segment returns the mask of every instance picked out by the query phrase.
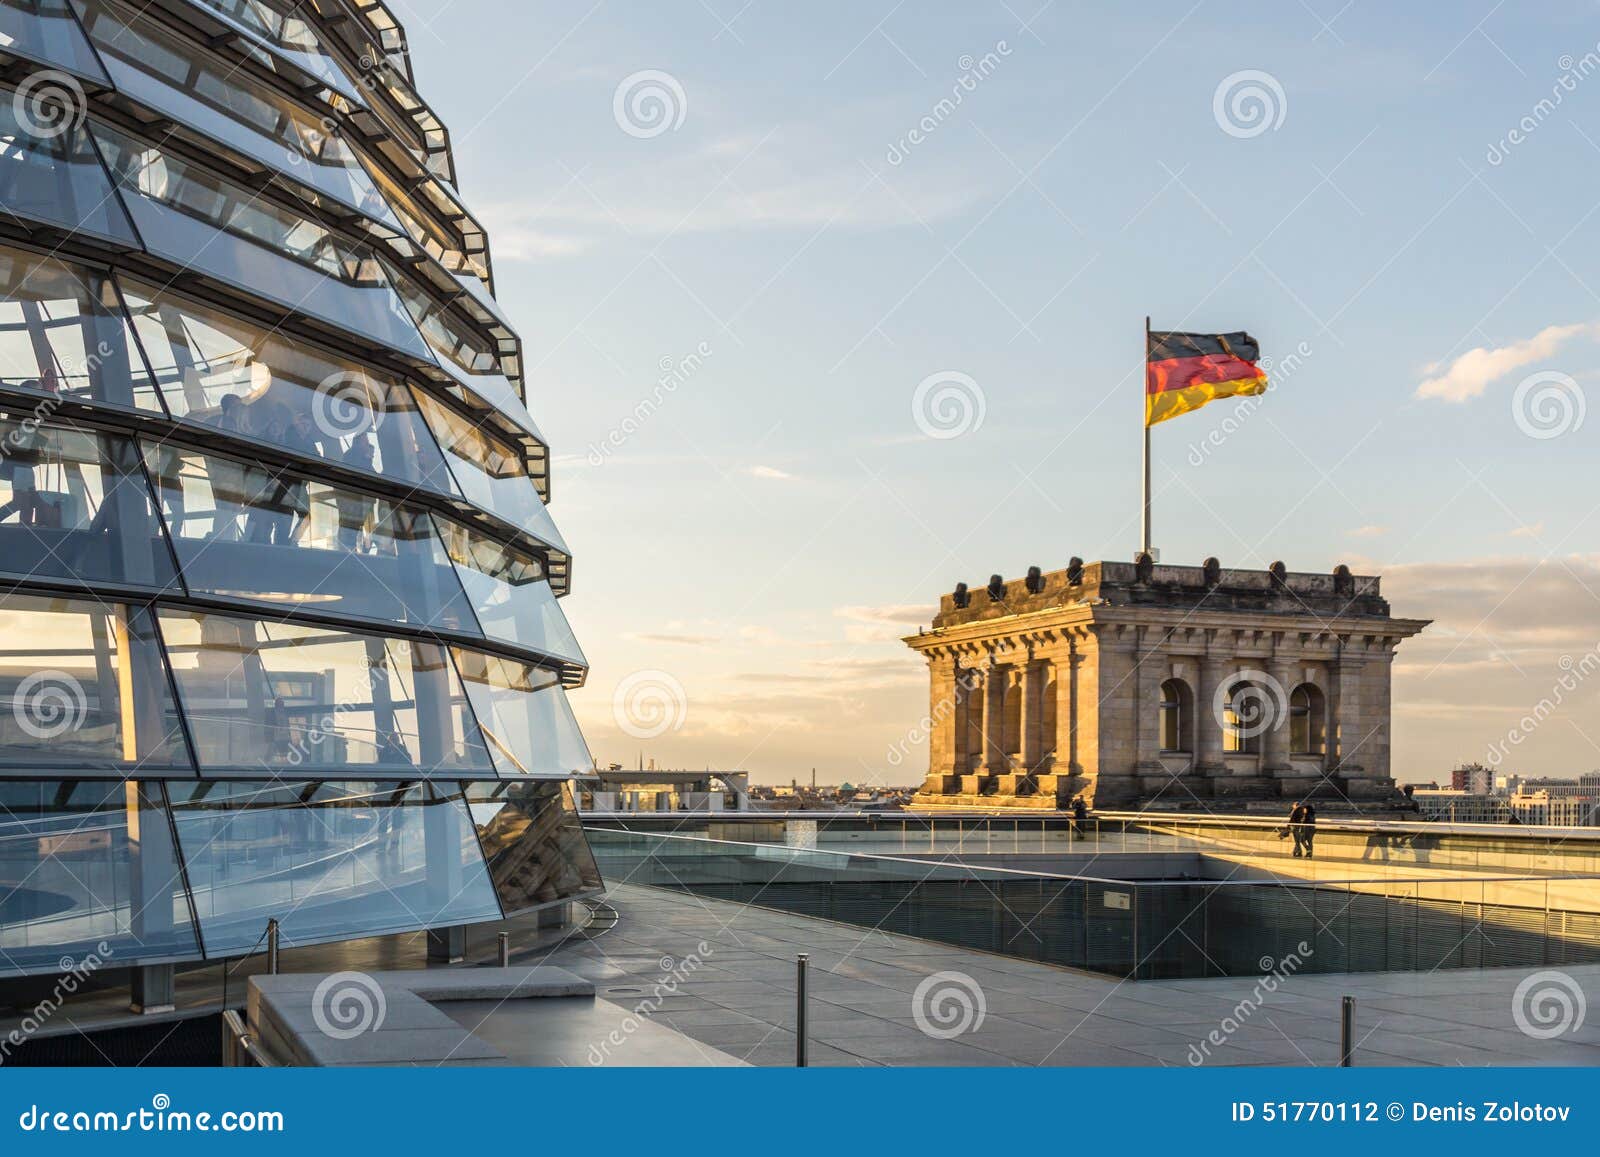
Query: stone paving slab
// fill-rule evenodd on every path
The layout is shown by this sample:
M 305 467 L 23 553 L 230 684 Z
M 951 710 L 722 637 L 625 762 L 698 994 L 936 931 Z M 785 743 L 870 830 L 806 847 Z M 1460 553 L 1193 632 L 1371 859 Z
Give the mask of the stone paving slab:
M 696 952 L 699 966 L 681 965 L 674 988 L 655 1015 L 664 1025 L 753 1065 L 794 1064 L 795 955 L 810 953 L 810 1062 L 814 1065 L 1192 1065 L 1201 1044 L 1207 1065 L 1336 1065 L 1341 996 L 1357 997 L 1357 1063 L 1400 1065 L 1600 1065 L 1600 1017 L 1551 1041 L 1538 1040 L 1519 1031 L 1511 1007 L 1525 969 L 1289 976 L 1255 1005 L 1257 977 L 1133 982 L 728 902 L 636 885 L 617 885 L 607 897 L 621 917 L 614 931 L 591 940 L 570 940 L 542 959 L 608 986 L 651 986 L 662 979 L 663 956 L 678 964 Z M 963 973 L 981 996 L 984 1020 L 945 1040 L 923 1031 L 916 1018 L 915 993 L 939 973 Z M 1600 1010 L 1600 965 L 1562 969 Z

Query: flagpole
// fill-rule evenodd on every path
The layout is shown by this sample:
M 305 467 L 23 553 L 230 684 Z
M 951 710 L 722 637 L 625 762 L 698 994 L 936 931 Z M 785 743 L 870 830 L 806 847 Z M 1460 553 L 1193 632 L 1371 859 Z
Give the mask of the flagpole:
M 1149 554 L 1151 548 L 1151 454 L 1150 427 L 1147 420 L 1148 390 L 1148 365 L 1150 329 L 1150 319 L 1147 314 L 1145 321 L 1144 379 L 1141 390 L 1141 425 L 1143 433 L 1143 464 L 1141 553 Z

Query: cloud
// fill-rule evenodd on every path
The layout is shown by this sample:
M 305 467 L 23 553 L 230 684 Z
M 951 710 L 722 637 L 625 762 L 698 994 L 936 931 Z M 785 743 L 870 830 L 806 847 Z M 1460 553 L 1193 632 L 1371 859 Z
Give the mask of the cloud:
M 1379 537 L 1388 533 L 1390 528 L 1382 525 L 1368 524 L 1348 531 L 1348 537 L 1367 538 Z
M 1518 526 L 1508 533 L 1513 537 L 1531 538 L 1538 539 L 1543 533 L 1546 525 L 1542 520 L 1532 524 Z
M 838 617 L 860 622 L 873 623 L 890 623 L 915 625 L 927 625 L 932 619 L 937 607 L 923 604 L 891 604 L 878 606 L 849 605 L 836 608 L 834 614 Z
M 1492 382 L 1522 367 L 1551 356 L 1570 340 L 1578 337 L 1600 335 L 1600 323 L 1582 323 L 1547 327 L 1530 338 L 1497 348 L 1477 347 L 1457 357 L 1440 373 L 1440 363 L 1431 364 L 1424 372 L 1432 374 L 1419 385 L 1415 395 L 1420 398 L 1438 398 L 1459 403 L 1481 395 Z
M 642 642 L 694 646 L 701 647 L 712 646 L 722 642 L 718 636 L 663 633 L 639 633 L 626 635 L 627 638 Z
M 777 468 L 765 465 L 758 465 L 746 468 L 745 473 L 752 477 L 773 480 L 794 480 L 795 476 Z

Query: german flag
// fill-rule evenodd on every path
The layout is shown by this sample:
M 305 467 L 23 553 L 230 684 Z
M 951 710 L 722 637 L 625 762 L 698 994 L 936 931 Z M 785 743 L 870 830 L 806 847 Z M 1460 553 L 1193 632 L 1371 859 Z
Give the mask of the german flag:
M 1265 372 L 1258 367 L 1259 345 L 1248 333 L 1206 334 L 1151 330 L 1147 340 L 1146 427 L 1200 408 L 1211 401 L 1234 396 L 1263 394 L 1268 386 Z

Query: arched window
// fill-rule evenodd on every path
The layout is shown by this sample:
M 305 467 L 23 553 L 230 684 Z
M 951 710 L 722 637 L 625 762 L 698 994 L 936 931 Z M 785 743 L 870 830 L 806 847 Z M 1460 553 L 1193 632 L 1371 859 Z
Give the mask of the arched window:
M 1259 754 L 1261 735 L 1273 722 L 1269 695 L 1266 690 L 1247 681 L 1239 681 L 1230 687 L 1225 700 L 1222 723 L 1224 752 L 1235 754 Z
M 1180 679 L 1169 679 L 1162 683 L 1160 689 L 1159 743 L 1162 752 L 1186 753 L 1192 751 L 1193 723 L 1192 694 L 1186 682 Z
M 1296 687 L 1290 696 L 1290 746 L 1292 754 L 1323 755 L 1326 748 L 1326 707 L 1323 692 L 1313 684 L 1306 683 Z

